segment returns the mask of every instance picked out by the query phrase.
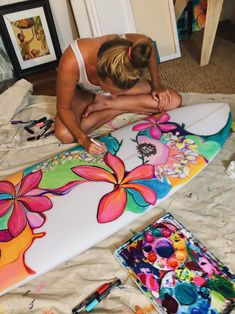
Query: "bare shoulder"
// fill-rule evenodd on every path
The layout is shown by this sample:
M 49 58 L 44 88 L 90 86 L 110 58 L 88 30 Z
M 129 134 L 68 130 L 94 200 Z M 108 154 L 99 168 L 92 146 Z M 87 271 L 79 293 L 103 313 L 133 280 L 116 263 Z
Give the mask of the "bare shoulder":
M 74 73 L 79 74 L 79 69 L 76 58 L 73 51 L 71 47 L 67 47 L 62 56 L 59 63 L 59 72 L 60 70 L 66 73 Z

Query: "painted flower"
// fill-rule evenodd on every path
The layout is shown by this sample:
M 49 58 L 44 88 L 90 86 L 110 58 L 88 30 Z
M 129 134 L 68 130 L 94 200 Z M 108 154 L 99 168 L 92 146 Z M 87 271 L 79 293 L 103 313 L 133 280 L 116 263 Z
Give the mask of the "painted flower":
M 4 216 L 9 215 L 7 223 L 7 230 L 0 230 L 0 240 L 10 240 L 10 239 L 18 236 L 24 229 L 28 221 L 29 225 L 33 228 L 37 228 L 41 226 L 44 222 L 45 218 L 42 212 L 49 210 L 52 206 L 52 201 L 46 196 L 41 195 L 44 191 L 39 189 L 38 186 L 41 180 L 42 175 L 41 171 L 36 171 L 36 172 L 28 174 L 24 176 L 21 182 L 15 186 L 9 181 L 0 181 L 0 219 Z
M 155 165 L 160 164 L 164 164 L 167 162 L 169 155 L 170 150 L 168 146 L 160 142 L 155 139 L 152 139 L 146 136 L 138 136 L 138 144 L 137 149 L 142 156 L 143 157 L 145 164 L 146 162 L 148 163 L 155 166 Z
M 197 147 L 197 146 L 194 140 L 190 138 L 180 135 L 179 131 L 178 133 L 177 131 L 176 134 L 169 133 L 164 135 L 163 138 L 163 140 L 168 140 L 166 141 L 171 142 L 172 147 L 173 145 L 177 147 L 177 149 L 181 150 L 186 149 L 192 150 L 196 151 Z
M 162 132 L 168 132 L 177 128 L 176 124 L 168 123 L 167 122 L 170 118 L 170 116 L 166 113 L 164 113 L 159 116 L 155 117 L 153 116 L 146 119 L 144 120 L 147 122 L 140 123 L 135 125 L 133 128 L 134 131 L 144 131 L 148 129 L 150 129 L 149 133 L 151 136 L 152 137 L 156 139 L 160 139 L 162 134 Z
M 97 219 L 99 223 L 111 222 L 121 216 L 125 209 L 127 203 L 128 193 L 128 189 L 136 191 L 141 194 L 145 201 L 152 205 L 156 203 L 156 192 L 143 184 L 138 183 L 138 180 L 152 179 L 154 175 L 154 168 L 150 165 L 141 165 L 135 168 L 131 171 L 127 173 L 123 162 L 124 161 L 108 152 L 104 157 L 104 162 L 112 171 L 112 172 L 96 166 L 89 166 L 83 165 L 75 167 L 72 170 L 81 177 L 91 181 L 98 181 L 111 183 L 114 187 L 112 191 L 103 196 L 99 203 L 98 210 Z
M 163 140 L 169 148 L 169 156 L 168 160 L 166 164 L 158 165 L 156 168 L 156 175 L 158 176 L 162 175 L 166 175 L 178 178 L 184 178 L 188 176 L 190 171 L 190 163 L 195 164 L 199 155 L 197 150 L 197 146 L 193 139 L 184 136 L 180 136 L 178 132 L 174 136 L 171 132 L 163 136 Z

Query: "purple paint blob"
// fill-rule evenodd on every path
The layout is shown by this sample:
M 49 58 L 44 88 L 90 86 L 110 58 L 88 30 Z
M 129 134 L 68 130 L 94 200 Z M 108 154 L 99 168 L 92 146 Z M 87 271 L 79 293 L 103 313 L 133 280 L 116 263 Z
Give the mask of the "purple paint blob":
M 168 313 L 170 314 L 177 313 L 178 307 L 178 302 L 171 296 L 167 294 L 164 299 L 162 303 L 162 305 L 166 308 L 167 312 Z

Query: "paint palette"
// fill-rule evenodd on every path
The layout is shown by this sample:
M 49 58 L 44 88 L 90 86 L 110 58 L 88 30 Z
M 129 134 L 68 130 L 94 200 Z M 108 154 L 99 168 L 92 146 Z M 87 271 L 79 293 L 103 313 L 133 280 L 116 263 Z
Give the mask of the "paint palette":
M 224 265 L 214 256 L 181 224 L 169 213 L 158 220 L 137 234 L 115 251 L 115 255 L 130 275 L 133 280 L 146 295 L 160 313 L 199 314 L 209 314 L 228 313 L 232 310 L 235 299 L 235 275 L 232 275 L 228 268 Z

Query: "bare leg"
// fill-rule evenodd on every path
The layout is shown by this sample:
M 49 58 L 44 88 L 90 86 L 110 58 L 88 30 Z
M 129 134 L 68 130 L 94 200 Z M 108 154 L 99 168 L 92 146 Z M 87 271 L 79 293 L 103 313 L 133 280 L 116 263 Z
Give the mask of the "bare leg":
M 125 112 L 129 112 L 143 114 L 157 113 L 157 101 L 153 99 L 150 93 L 151 88 L 147 81 L 142 81 L 133 88 L 125 92 L 126 93 L 116 97 L 108 97 L 104 96 L 96 97 L 99 101 L 93 104 L 95 96 L 94 94 L 87 92 L 81 89 L 76 90 L 74 96 L 72 103 L 72 109 L 76 115 L 79 124 L 81 128 L 87 135 L 99 127 L 112 119 L 118 115 Z M 55 131 L 56 137 L 64 143 L 69 143 L 76 142 L 69 130 L 65 126 L 57 114 L 55 122 Z M 174 90 L 168 89 L 171 96 L 171 101 L 169 105 L 166 109 L 167 110 L 175 109 L 181 105 L 181 96 L 176 92 Z M 84 117 L 83 113 L 86 112 L 88 107 L 92 109 L 87 116 Z
M 117 110 L 104 110 L 99 112 L 95 112 L 91 114 L 86 118 L 81 118 L 84 111 L 89 105 L 93 103 L 94 97 L 95 95 L 81 89 L 76 89 L 72 103 L 72 109 L 76 115 L 77 119 L 80 124 L 81 129 L 87 134 L 91 133 L 93 131 L 122 112 L 123 111 Z M 64 143 L 71 143 L 76 142 L 69 130 L 65 126 L 61 120 L 58 115 L 56 115 L 55 122 L 55 133 L 56 137 Z
M 123 113 L 126 112 L 136 113 L 143 114 L 150 114 L 154 113 L 159 112 L 158 107 L 158 101 L 154 99 L 151 94 L 151 87 L 147 81 L 142 81 L 133 88 L 125 92 L 114 97 L 100 97 L 100 101 L 95 102 L 88 106 L 84 114 L 85 117 L 89 117 L 92 113 L 96 112 L 100 112 L 104 110 L 117 110 Z M 181 106 L 182 100 L 181 96 L 177 92 L 172 89 L 167 88 L 170 99 L 167 105 L 164 109 L 165 111 L 174 109 Z
M 157 111 L 157 107 L 156 100 L 153 99 L 151 93 L 151 88 L 150 83 L 146 80 L 142 80 L 131 89 L 129 90 L 124 94 L 119 96 L 120 98 L 121 96 L 120 100 L 123 96 L 137 96 L 135 97 L 136 98 L 132 97 L 123 98 L 124 102 L 126 99 L 127 103 L 126 102 L 125 107 L 131 106 L 129 110 L 133 110 L 132 105 L 135 101 L 135 108 L 140 110 L 139 112 L 137 111 L 136 113 L 142 113 L 145 109 L 145 105 L 147 110 L 150 108 L 153 109 L 149 112 L 154 113 Z M 179 93 L 172 89 L 168 88 L 167 89 L 167 90 L 170 96 L 170 101 L 168 105 L 165 109 L 166 111 L 174 109 L 180 106 L 182 102 L 182 98 L 179 94 Z M 129 109 L 128 107 L 127 110 Z

